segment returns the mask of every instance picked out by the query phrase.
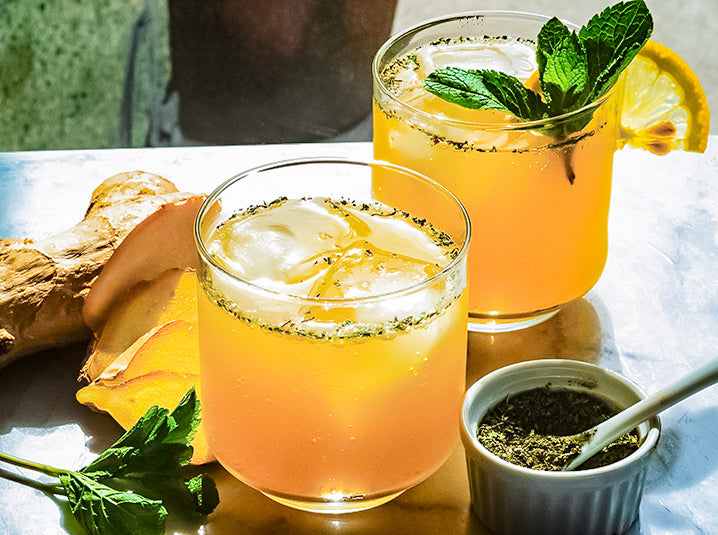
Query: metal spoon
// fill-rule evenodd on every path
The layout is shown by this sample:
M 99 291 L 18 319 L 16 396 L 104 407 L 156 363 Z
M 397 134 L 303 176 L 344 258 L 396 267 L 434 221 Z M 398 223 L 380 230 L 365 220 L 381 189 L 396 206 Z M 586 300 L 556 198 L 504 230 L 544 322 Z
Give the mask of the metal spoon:
M 607 445 L 644 421 L 699 391 L 718 382 L 718 359 L 715 359 L 692 371 L 678 380 L 670 384 L 590 429 L 580 434 L 586 440 L 578 455 L 572 458 L 561 470 L 568 471 L 575 469 Z

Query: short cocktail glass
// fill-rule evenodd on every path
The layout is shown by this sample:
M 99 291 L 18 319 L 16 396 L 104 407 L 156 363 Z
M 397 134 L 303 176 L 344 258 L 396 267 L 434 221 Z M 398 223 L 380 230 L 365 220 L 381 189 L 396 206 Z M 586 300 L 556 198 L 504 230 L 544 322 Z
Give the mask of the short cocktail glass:
M 304 510 L 335 513 L 362 510 L 381 504 L 428 477 L 442 465 L 458 440 L 461 401 L 465 388 L 467 290 L 466 263 L 470 230 L 468 216 L 459 201 L 442 186 L 410 170 L 384 163 L 326 159 L 306 159 L 275 163 L 247 171 L 225 182 L 207 198 L 196 220 L 195 237 L 200 257 L 199 322 L 202 415 L 210 447 L 221 464 L 236 477 L 278 502 Z M 421 192 L 422 203 L 402 199 L 407 190 Z
M 435 69 L 446 66 L 500 70 L 518 77 L 531 87 L 536 85 L 535 43 L 538 32 L 549 17 L 523 13 L 494 11 L 466 13 L 429 21 L 398 34 L 383 45 L 374 58 L 374 157 L 412 168 L 440 182 L 456 195 L 468 210 L 474 230 L 469 256 L 469 330 L 482 331 L 513 330 L 533 325 L 554 315 L 562 305 L 587 293 L 600 278 L 607 256 L 607 228 L 613 159 L 617 136 L 623 88 L 622 78 L 608 94 L 580 110 L 559 117 L 526 123 L 495 110 L 470 110 L 444 101 L 422 89 L 423 79 Z

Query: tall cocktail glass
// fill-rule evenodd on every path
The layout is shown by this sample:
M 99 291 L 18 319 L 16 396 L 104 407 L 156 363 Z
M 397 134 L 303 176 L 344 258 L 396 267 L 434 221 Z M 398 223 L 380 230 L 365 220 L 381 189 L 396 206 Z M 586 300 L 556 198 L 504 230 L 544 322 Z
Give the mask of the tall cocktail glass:
M 599 281 L 607 256 L 607 227 L 613 158 L 618 133 L 622 80 L 604 97 L 575 112 L 542 121 L 524 122 L 494 110 L 470 110 L 444 101 L 422 89 L 423 79 L 435 69 L 446 66 L 501 70 L 535 85 L 535 41 L 540 28 L 550 18 L 533 14 L 494 11 L 460 14 L 427 22 L 404 31 L 386 42 L 374 58 L 374 157 L 412 168 L 440 182 L 459 197 L 470 215 L 474 230 L 469 256 L 469 329 L 479 331 L 513 330 L 535 324 L 553 315 L 562 305 L 585 294 Z
M 196 220 L 195 236 L 200 256 L 199 319 L 202 411 L 209 444 L 220 463 L 235 476 L 280 503 L 309 511 L 334 513 L 361 510 L 384 503 L 432 474 L 445 461 L 458 439 L 460 407 L 465 385 L 467 292 L 465 285 L 470 222 L 461 204 L 442 186 L 412 171 L 385 163 L 324 159 L 279 162 L 250 170 L 225 182 L 207 198 Z M 406 190 L 420 191 L 423 203 L 402 199 Z

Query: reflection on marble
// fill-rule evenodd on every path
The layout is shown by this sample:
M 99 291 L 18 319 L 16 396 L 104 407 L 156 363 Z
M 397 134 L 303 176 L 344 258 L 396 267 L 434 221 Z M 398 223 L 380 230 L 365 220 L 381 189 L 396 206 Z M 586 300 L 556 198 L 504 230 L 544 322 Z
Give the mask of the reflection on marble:
M 594 302 L 599 299 L 582 298 L 574 301 L 561 308 L 557 314 L 540 324 L 518 331 L 492 334 L 482 333 L 469 333 L 467 372 L 467 387 L 487 373 L 503 366 L 529 360 L 553 358 L 571 359 L 594 363 L 602 362 L 615 353 L 611 333 L 605 330 Z

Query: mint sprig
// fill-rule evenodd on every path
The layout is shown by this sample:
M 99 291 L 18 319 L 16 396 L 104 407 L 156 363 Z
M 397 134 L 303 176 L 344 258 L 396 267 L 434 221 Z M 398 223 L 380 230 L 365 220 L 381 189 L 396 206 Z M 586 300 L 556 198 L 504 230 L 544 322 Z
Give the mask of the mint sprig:
M 524 121 L 534 121 L 557 116 L 580 109 L 606 94 L 616 82 L 619 76 L 650 37 L 653 27 L 652 16 L 643 0 L 630 0 L 610 6 L 595 16 L 577 32 L 572 32 L 555 16 L 543 26 L 538 35 L 536 54 L 541 94 L 527 88 L 515 77 L 489 70 L 448 67 L 435 70 L 425 80 L 424 89 L 445 100 L 471 109 L 493 109 L 507 112 Z M 588 115 L 577 119 L 558 131 L 550 125 L 545 133 L 561 138 L 586 126 L 592 117 Z
M 164 533 L 167 513 L 164 503 L 167 497 L 197 513 L 205 515 L 213 511 L 219 501 L 217 490 L 212 479 L 203 473 L 187 480 L 183 469 L 190 461 L 193 451 L 190 444 L 199 423 L 200 405 L 193 387 L 182 399 L 173 411 L 153 406 L 116 442 L 89 464 L 80 470 L 64 470 L 20 459 L 0 452 L 0 461 L 37 471 L 55 477 L 59 483 L 41 483 L 14 477 L 14 481 L 23 482 L 53 494 L 66 496 L 72 514 L 87 532 L 94 535 L 148 534 L 159 535 Z

